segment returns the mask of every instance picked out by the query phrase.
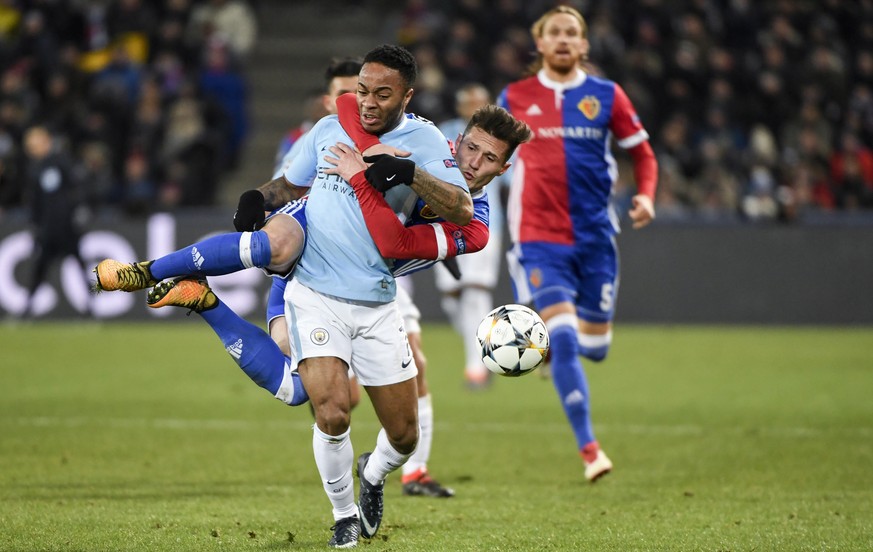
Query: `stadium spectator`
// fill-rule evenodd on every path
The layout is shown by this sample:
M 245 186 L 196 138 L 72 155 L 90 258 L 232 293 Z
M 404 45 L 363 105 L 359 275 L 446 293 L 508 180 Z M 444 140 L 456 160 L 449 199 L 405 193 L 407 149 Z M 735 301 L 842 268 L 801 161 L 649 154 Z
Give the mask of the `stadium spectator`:
M 191 14 L 188 31 L 194 39 L 201 44 L 207 43 L 211 40 L 217 39 L 228 44 L 233 55 L 241 60 L 246 58 L 254 46 L 257 35 L 257 23 L 254 13 L 248 3 L 243 0 L 208 0 L 195 5 Z
M 235 168 L 238 164 L 242 146 L 248 131 L 248 116 L 246 110 L 246 97 L 247 93 L 244 79 L 234 66 L 226 43 L 214 38 L 207 45 L 205 55 L 205 63 L 199 75 L 199 93 L 209 101 L 213 101 L 220 107 L 229 126 L 227 136 L 221 152 L 221 158 L 228 168 Z
M 53 263 L 58 263 L 68 256 L 73 256 L 81 267 L 82 285 L 87 287 L 86 268 L 79 252 L 79 242 L 81 233 L 82 195 L 74 176 L 71 164 L 67 156 L 59 150 L 49 130 L 42 126 L 32 126 L 25 132 L 24 142 L 27 158 L 27 195 L 31 221 L 34 227 L 35 252 L 34 265 L 28 288 L 28 298 L 23 316 L 33 315 L 35 293 L 46 278 L 48 270 Z
M 845 132 L 841 139 L 841 146 L 832 155 L 830 161 L 831 180 L 836 203 L 839 207 L 847 209 L 855 209 L 873 206 L 873 151 L 862 144 L 856 135 L 850 132 Z

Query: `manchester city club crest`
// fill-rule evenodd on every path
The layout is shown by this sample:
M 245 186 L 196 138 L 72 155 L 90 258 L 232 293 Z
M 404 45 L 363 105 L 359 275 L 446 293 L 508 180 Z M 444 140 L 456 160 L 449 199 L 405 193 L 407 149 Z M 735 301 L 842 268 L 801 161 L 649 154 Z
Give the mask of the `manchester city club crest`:
M 329 334 L 327 330 L 323 328 L 316 328 L 311 332 L 310 336 L 311 342 L 317 345 L 322 345 L 326 344 L 329 340 Z
M 594 120 L 599 115 L 601 108 L 601 104 L 598 98 L 591 95 L 583 97 L 577 105 L 578 109 L 590 120 Z

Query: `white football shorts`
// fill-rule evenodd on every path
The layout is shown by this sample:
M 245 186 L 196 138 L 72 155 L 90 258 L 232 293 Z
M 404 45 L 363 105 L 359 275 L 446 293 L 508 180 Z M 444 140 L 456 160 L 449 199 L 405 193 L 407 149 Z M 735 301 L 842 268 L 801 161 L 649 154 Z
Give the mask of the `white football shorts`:
M 287 285 L 285 296 L 285 307 L 291 343 L 300 360 L 308 358 L 329 356 L 339 358 L 347 363 L 363 386 L 383 386 L 401 382 L 416 377 L 417 371 L 396 301 L 385 303 L 351 301 L 316 292 L 293 279 Z
M 420 311 L 414 303 L 409 293 L 404 286 L 398 285 L 397 290 L 396 302 L 407 334 L 412 333 L 421 333 L 420 319 L 421 317 Z
M 434 268 L 436 288 L 443 293 L 451 293 L 459 290 L 463 287 L 474 286 L 492 289 L 496 286 L 498 282 L 502 250 L 502 235 L 498 229 L 490 233 L 489 241 L 483 249 L 474 253 L 461 255 L 456 258 L 461 274 L 461 280 L 456 280 L 441 263 L 437 263 Z

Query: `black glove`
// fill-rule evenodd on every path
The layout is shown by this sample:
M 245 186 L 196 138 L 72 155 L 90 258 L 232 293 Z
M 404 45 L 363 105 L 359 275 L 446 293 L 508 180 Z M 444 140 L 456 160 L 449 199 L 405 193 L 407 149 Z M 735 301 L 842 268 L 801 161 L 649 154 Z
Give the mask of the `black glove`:
M 243 193 L 240 197 L 237 209 L 234 215 L 233 221 L 235 229 L 240 232 L 253 231 L 260 229 L 264 225 L 265 217 L 265 199 L 263 194 L 257 190 L 250 190 Z
M 443 260 L 442 262 L 444 266 L 456 280 L 460 281 L 462 276 L 456 257 L 450 257 Z
M 400 184 L 411 185 L 413 181 L 415 170 L 415 163 L 411 160 L 399 158 L 385 154 L 364 157 L 363 161 L 373 164 L 365 170 L 365 177 L 370 184 L 378 191 L 383 193 L 395 186 Z

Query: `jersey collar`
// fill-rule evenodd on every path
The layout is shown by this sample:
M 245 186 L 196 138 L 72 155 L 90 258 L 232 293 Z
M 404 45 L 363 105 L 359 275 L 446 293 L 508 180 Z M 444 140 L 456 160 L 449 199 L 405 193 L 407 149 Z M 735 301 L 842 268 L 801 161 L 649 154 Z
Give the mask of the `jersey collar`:
M 539 81 L 544 87 L 558 91 L 574 88 L 579 86 L 587 79 L 587 74 L 581 69 L 577 67 L 575 78 L 567 82 L 558 82 L 551 79 L 546 76 L 545 69 L 540 69 L 537 74 L 537 77 Z

